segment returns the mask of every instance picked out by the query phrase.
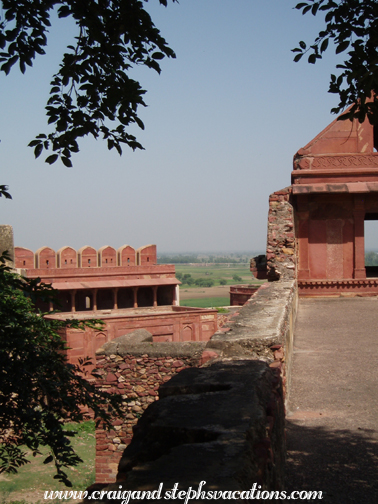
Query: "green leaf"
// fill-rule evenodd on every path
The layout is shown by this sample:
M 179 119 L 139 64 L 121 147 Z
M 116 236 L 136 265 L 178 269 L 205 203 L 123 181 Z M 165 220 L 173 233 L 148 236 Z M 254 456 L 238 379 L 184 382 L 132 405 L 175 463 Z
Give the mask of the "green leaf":
M 302 15 L 306 14 L 312 7 L 311 5 L 307 5 L 304 9 L 303 8 Z
M 0 197 L 4 196 L 7 199 L 12 199 L 12 196 L 7 192 L 8 190 L 8 186 L 6 185 L 0 185 Z M 10 261 L 10 258 L 9 259 Z
M 47 464 L 52 462 L 54 459 L 52 455 L 49 455 L 43 462 L 43 464 Z
M 34 140 L 32 141 L 27 145 L 30 147 L 34 147 L 42 142 L 39 140 Z
M 159 52 L 154 52 L 151 56 L 152 58 L 156 60 L 160 60 L 164 58 L 165 57 L 163 53 Z
M 308 58 L 308 62 L 312 64 L 315 64 L 317 58 L 315 53 L 311 54 Z
M 66 167 L 72 167 L 72 163 L 70 159 L 68 157 L 62 156 L 61 159 L 63 163 Z
M 301 49 L 305 50 L 306 48 L 306 43 L 304 41 L 300 41 L 299 44 L 301 48 Z
M 51 165 L 51 164 L 55 163 L 58 158 L 58 154 L 53 154 L 46 158 L 45 162 Z
M 40 143 L 35 147 L 34 152 L 35 158 L 38 158 L 42 152 L 43 148 L 43 147 L 42 143 Z
M 321 53 L 323 53 L 327 49 L 329 42 L 329 38 L 327 38 L 323 40 L 321 45 L 320 48 Z
M 350 41 L 344 41 L 337 46 L 336 50 L 336 54 L 338 54 L 344 51 L 349 47 L 350 43 Z
M 301 54 L 297 54 L 294 58 L 294 62 L 297 62 L 302 58 L 303 54 L 304 53 L 299 53 Z

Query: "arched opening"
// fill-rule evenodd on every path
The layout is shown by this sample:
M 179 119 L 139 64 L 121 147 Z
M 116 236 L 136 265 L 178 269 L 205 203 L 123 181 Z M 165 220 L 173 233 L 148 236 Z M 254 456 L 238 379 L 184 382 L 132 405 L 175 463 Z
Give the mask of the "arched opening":
M 365 260 L 366 276 L 371 278 L 372 277 L 378 277 L 378 213 L 368 213 L 365 217 L 364 227 L 365 249 Z
M 140 287 L 138 290 L 137 297 L 137 301 L 138 307 L 146 307 L 153 306 L 153 291 L 151 287 Z
M 60 311 L 65 312 L 71 312 L 72 305 L 70 292 L 65 291 L 61 291 L 57 293 L 56 297 L 56 301 L 58 301 L 54 304 L 54 308 Z
M 99 289 L 97 295 L 97 310 L 113 309 L 114 307 L 114 302 L 113 291 L 110 289 Z
M 131 288 L 120 288 L 118 291 L 118 307 L 119 309 L 126 308 L 133 308 L 134 304 L 134 300 L 133 291 Z
M 172 305 L 173 304 L 174 294 L 174 286 L 168 285 L 170 286 L 159 286 L 157 290 L 157 305 L 160 306 Z
M 88 290 L 78 290 L 75 297 L 76 311 L 80 311 L 93 310 L 93 294 Z

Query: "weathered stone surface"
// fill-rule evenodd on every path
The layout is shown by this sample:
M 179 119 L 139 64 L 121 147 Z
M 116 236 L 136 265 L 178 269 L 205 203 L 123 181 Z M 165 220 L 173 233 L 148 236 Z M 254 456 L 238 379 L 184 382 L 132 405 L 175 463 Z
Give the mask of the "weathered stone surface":
M 162 478 L 166 477 L 159 468 L 159 464 L 165 464 L 172 480 L 178 480 L 184 472 L 191 474 L 193 462 L 192 458 L 184 459 L 191 454 L 199 459 L 199 468 L 207 464 L 218 472 L 219 458 L 226 457 L 228 468 L 239 467 L 243 450 L 250 450 L 241 441 L 243 435 L 236 434 L 233 443 L 226 437 L 220 440 L 218 429 L 222 432 L 231 428 L 232 415 L 236 415 L 235 425 L 245 421 L 244 410 L 239 410 L 228 391 L 236 391 L 235 387 L 247 385 L 257 393 L 265 382 L 252 373 L 246 381 L 241 377 L 239 365 L 255 365 L 267 377 L 271 372 L 270 401 L 266 409 L 266 438 L 257 441 L 252 451 L 259 465 L 258 476 L 272 469 L 271 451 L 276 452 L 284 436 L 282 423 L 276 423 L 272 415 L 273 405 L 278 401 L 276 391 L 289 382 L 292 344 L 292 331 L 296 310 L 296 282 L 268 282 L 228 322 L 225 332 L 217 332 L 204 348 L 204 343 L 140 343 L 124 348 L 116 343 L 102 350 L 98 357 L 105 372 L 100 379 L 106 381 L 106 373 L 112 373 L 124 377 L 127 398 L 133 398 L 132 402 L 124 404 L 128 408 L 123 419 L 122 430 L 126 433 L 125 442 L 120 435 L 103 437 L 103 433 L 98 430 L 100 444 L 108 443 L 108 452 L 101 451 L 101 464 L 107 459 L 107 468 L 96 465 L 96 478 L 98 482 L 115 481 L 114 463 L 118 461 L 119 452 L 112 449 L 115 445 L 112 438 L 118 437 L 127 444 L 133 435 L 131 429 L 148 405 L 153 404 L 148 410 L 156 413 L 158 418 L 171 418 L 172 422 L 164 420 L 167 426 L 165 431 L 160 423 L 155 425 L 154 417 L 143 415 L 135 429 L 138 433 L 139 426 L 144 425 L 146 433 L 134 442 L 132 450 L 135 456 L 139 449 L 155 451 L 155 433 L 163 432 L 161 444 L 171 446 L 171 451 L 162 454 L 156 461 L 148 459 L 147 467 Z M 225 370 L 216 366 L 236 365 L 234 378 L 226 377 Z M 182 402 L 189 404 L 187 413 L 178 414 L 177 405 Z M 170 445 L 185 429 L 186 442 Z M 248 403 L 242 407 L 255 409 L 248 402 L 251 396 L 247 394 L 243 397 Z M 138 469 L 127 475 L 142 474 L 141 465 L 137 465 Z M 281 429 L 281 434 L 271 437 L 274 428 Z M 263 482 L 266 488 L 272 488 L 273 480 Z M 222 425 L 220 419 L 224 410 L 228 412 Z M 217 439 L 207 438 L 213 431 L 217 433 Z M 215 379 L 213 373 L 217 369 L 223 371 Z M 117 357 L 122 354 L 123 361 L 117 362 Z M 136 485 L 145 483 L 138 480 L 131 484 Z M 252 472 L 248 461 L 246 471 Z M 156 402 L 157 392 L 162 399 Z M 185 479 L 182 487 L 191 480 Z M 176 379 L 170 379 L 177 371 Z M 193 425 L 193 430 L 189 429 L 189 422 Z M 219 418 L 214 415 L 218 408 Z M 194 445 L 190 445 L 189 440 L 194 440 Z M 142 464 L 142 459 L 138 459 L 137 464 Z M 232 484 L 231 475 L 227 482 Z M 146 444 L 141 440 L 146 436 Z M 205 366 L 198 370 L 197 365 Z M 150 424 L 151 434 L 147 433 Z
M 202 351 L 206 345 L 206 342 L 154 342 L 153 344 L 148 342 L 134 343 L 125 342 L 125 336 L 122 336 L 113 340 L 97 350 L 96 355 L 109 355 L 117 353 L 119 355 L 123 356 L 128 355 L 141 356 L 147 353 L 151 357 L 166 357 L 171 356 L 176 358 L 185 357 L 202 353 Z
M 227 333 L 217 332 L 206 345 L 207 349 L 213 348 L 216 349 L 227 348 L 231 351 L 234 344 L 241 345 L 245 352 L 245 357 L 261 348 L 270 347 L 277 344 L 283 344 L 287 325 L 287 311 L 291 309 L 293 298 L 295 295 L 295 283 L 291 281 L 264 284 L 254 296 L 244 306 L 240 311 L 239 315 L 233 319 L 233 324 L 227 323 L 223 327 L 229 329 Z
M 281 385 L 274 386 L 274 373 L 261 361 L 240 361 L 235 362 L 219 362 L 208 368 L 185 370 L 161 387 L 161 400 L 149 406 L 135 429 L 133 440 L 126 449 L 120 462 L 117 483 L 128 489 L 157 489 L 162 481 L 167 491 L 178 481 L 181 489 L 198 486 L 199 481 L 206 481 L 207 489 L 249 490 L 256 481 L 265 488 L 282 488 L 285 451 L 285 441 L 283 434 L 284 415 Z M 273 425 L 270 433 L 267 437 L 267 425 Z
M 110 355 L 114 354 L 115 359 L 120 348 L 121 349 L 121 354 L 129 347 L 135 344 L 153 341 L 152 334 L 148 331 L 144 329 L 138 329 L 128 334 L 123 335 L 115 339 L 108 343 L 106 343 L 95 353 L 103 353 L 106 355 Z

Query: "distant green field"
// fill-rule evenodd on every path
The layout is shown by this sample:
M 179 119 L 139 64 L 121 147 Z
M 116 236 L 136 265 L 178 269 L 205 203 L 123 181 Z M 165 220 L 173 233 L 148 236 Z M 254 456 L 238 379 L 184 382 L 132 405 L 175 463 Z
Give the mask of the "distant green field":
M 214 286 L 220 285 L 220 280 L 222 279 L 226 281 L 226 285 L 231 285 L 237 283 L 233 278 L 234 274 L 242 278 L 241 283 L 251 284 L 252 283 L 262 283 L 254 278 L 249 269 L 249 264 L 245 263 L 246 264 L 232 264 L 228 265 L 224 264 L 212 264 L 200 266 L 196 264 L 197 265 L 176 264 L 176 273 L 190 274 L 194 280 L 201 278 L 210 279 L 214 281 Z
M 180 305 L 183 306 L 193 307 L 206 308 L 216 307 L 229 306 L 230 302 L 229 296 L 227 297 L 220 297 L 198 298 L 188 299 L 180 301 Z

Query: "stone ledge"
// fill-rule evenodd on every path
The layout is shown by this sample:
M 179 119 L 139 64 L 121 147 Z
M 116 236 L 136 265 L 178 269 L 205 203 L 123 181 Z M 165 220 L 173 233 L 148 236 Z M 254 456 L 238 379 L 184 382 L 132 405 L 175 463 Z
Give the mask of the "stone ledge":
M 149 341 L 135 342 L 130 339 L 130 335 L 124 335 L 107 343 L 96 351 L 96 356 L 98 360 L 103 354 L 104 356 L 117 355 L 123 357 L 127 355 L 132 355 L 136 357 L 140 357 L 148 354 L 149 357 L 165 357 L 169 356 L 174 357 L 192 357 L 200 355 L 206 346 L 206 342 L 195 341 L 185 342 L 153 342 Z
M 140 369 L 144 364 L 152 366 L 152 361 L 163 354 L 169 361 L 176 356 L 183 362 L 171 363 L 157 362 L 164 373 L 179 372 L 171 379 L 162 375 L 160 387 L 154 387 L 161 400 L 155 401 L 155 397 L 144 397 L 148 391 L 139 400 L 151 402 L 134 429 L 134 436 L 129 440 L 130 425 L 124 425 L 128 446 L 123 454 L 116 483 L 106 486 L 107 490 L 118 490 L 119 484 L 128 489 L 147 489 L 156 490 L 162 481 L 168 490 L 177 482 L 183 490 L 204 480 L 214 488 L 229 490 L 247 490 L 256 482 L 269 489 L 282 488 L 285 452 L 284 419 L 284 393 L 290 380 L 290 366 L 292 349 L 293 327 L 296 312 L 297 290 L 295 281 L 279 281 L 265 284 L 230 320 L 225 332 L 218 331 L 207 344 L 198 342 L 178 343 L 152 343 L 124 344 L 116 339 L 98 354 L 99 359 L 103 356 L 104 377 L 111 370 L 106 363 L 113 359 L 115 363 L 125 361 L 120 367 L 120 375 Z M 115 480 L 114 471 L 108 474 L 98 482 Z M 139 388 L 134 387 L 133 397 L 139 394 Z M 113 462 L 109 454 L 108 466 Z
M 196 488 L 201 480 L 207 482 L 206 490 L 249 490 L 255 481 L 265 488 L 283 488 L 285 450 L 284 427 L 284 413 L 281 384 L 274 371 L 261 361 L 239 361 L 235 362 L 218 362 L 208 368 L 184 370 L 161 387 L 161 400 L 150 405 L 134 430 L 134 437 L 122 456 L 116 483 L 108 486 L 107 491 L 119 490 L 119 485 L 128 490 L 139 489 L 156 490 L 163 481 L 165 490 L 171 489 L 177 481 L 181 489 Z
M 217 331 L 207 344 L 206 349 L 222 350 L 230 357 L 234 349 L 238 355 L 244 350 L 248 355 L 252 351 L 278 344 L 284 344 L 286 331 L 288 312 L 291 308 L 295 294 L 296 281 L 281 281 L 264 284 L 240 310 L 239 314 L 232 319 L 222 327 L 222 331 Z

